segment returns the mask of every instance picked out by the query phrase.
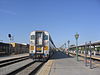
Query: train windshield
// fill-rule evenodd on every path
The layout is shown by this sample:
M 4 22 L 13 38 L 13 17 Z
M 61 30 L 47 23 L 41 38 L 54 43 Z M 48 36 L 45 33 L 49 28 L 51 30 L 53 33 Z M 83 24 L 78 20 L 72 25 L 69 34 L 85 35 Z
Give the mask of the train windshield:
M 44 40 L 48 40 L 48 35 L 45 35 L 44 38 Z
M 35 40 L 35 35 L 31 35 L 31 40 Z
M 43 37 L 43 33 L 41 32 L 37 32 L 36 35 L 36 44 L 38 45 L 42 45 L 43 41 L 42 43 Z

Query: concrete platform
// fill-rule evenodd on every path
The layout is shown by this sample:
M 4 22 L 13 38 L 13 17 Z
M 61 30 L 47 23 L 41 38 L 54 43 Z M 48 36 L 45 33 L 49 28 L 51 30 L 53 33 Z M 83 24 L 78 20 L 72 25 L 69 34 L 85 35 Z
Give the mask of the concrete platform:
M 93 54 L 91 58 L 99 60 L 100 60 L 100 55 L 97 55 L 93 56 Z M 83 56 L 84 57 L 86 55 L 78 53 L 79 56 Z M 69 53 L 75 55 L 77 54 L 75 53 Z M 90 58 L 90 57 L 91 56 L 87 55 L 88 58 Z
M 29 53 L 23 53 L 25 54 L 20 54 L 8 56 L 0 57 L 0 61 L 8 60 L 11 59 L 18 58 L 22 57 L 29 56 Z
M 53 57 L 53 58 L 48 61 L 41 69 L 37 74 L 38 75 L 100 75 L 100 68 L 98 68 L 90 69 L 89 67 L 85 67 L 84 65 L 85 64 L 79 61 L 78 63 L 76 60 L 76 58 L 74 58 L 70 56 L 70 57 L 66 55 L 61 52 L 57 52 Z

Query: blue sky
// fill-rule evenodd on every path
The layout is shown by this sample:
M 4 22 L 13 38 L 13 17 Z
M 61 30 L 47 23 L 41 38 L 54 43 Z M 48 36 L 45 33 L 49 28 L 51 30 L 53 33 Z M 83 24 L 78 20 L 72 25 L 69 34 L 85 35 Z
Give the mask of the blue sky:
M 71 44 L 75 44 L 75 38 L 74 36 L 76 32 L 78 32 L 80 36 L 79 39 L 79 44 L 82 44 L 87 41 L 95 41 L 100 40 L 100 35 L 99 31 L 100 27 L 100 0 L 0 0 L 0 40 L 2 40 L 5 42 L 9 42 L 8 40 L 7 34 L 11 33 L 14 37 L 14 41 L 20 43 L 29 43 L 29 35 L 31 31 L 38 30 L 45 30 L 49 32 L 50 33 L 53 40 L 57 47 L 58 46 L 59 46 L 66 42 L 68 40 L 72 41 L 71 42 Z

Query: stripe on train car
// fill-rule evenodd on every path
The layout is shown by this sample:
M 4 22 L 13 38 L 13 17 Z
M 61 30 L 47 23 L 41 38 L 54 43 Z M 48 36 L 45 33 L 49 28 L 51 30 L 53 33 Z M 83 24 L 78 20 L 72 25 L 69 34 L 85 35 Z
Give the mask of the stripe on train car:
M 34 50 L 34 46 L 30 46 L 30 50 Z
M 44 50 L 48 50 L 48 46 L 44 46 Z

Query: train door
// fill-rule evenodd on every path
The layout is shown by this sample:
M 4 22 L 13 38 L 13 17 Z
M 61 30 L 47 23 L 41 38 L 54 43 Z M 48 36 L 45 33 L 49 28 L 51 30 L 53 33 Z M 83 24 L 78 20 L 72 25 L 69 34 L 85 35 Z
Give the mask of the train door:
M 36 42 L 35 40 L 36 44 L 36 50 L 35 48 L 36 51 L 36 55 L 37 53 L 41 54 L 39 53 L 43 54 L 44 53 L 43 48 L 43 32 L 36 32 Z

